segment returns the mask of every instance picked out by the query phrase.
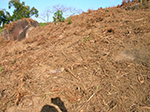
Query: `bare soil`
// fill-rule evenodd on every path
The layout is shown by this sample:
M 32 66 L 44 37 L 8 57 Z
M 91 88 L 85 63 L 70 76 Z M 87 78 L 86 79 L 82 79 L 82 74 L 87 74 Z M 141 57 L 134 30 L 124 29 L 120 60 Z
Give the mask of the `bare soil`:
M 99 9 L 95 11 L 90 10 L 81 14 L 82 15 L 71 16 L 71 25 L 67 21 L 55 24 L 51 23 L 44 27 L 38 27 L 31 30 L 27 38 L 19 42 L 17 41 L 9 41 L 0 36 L 0 67 L 2 68 L 0 72 L 0 112 L 42 112 L 42 108 L 49 108 L 53 105 L 57 111 L 70 112 L 150 112 L 150 8 L 134 10 L 128 10 L 128 11 L 121 7 L 109 7 L 111 8 Z M 44 106 L 49 105 L 51 106 Z

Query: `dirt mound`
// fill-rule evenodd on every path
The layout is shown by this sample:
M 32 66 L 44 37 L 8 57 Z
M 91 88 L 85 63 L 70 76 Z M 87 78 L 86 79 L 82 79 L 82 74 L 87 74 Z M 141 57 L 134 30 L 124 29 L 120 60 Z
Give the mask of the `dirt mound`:
M 46 108 L 59 109 L 64 112 L 105 112 L 109 111 L 114 112 L 128 112 L 139 111 L 148 112 L 150 108 L 150 68 L 150 24 L 150 9 L 130 10 L 127 11 L 121 8 L 112 7 L 112 8 L 99 9 L 95 11 L 90 10 L 79 15 L 73 16 L 71 18 L 71 25 L 67 21 L 53 25 L 55 24 L 50 24 L 44 27 L 39 27 L 30 31 L 27 38 L 20 42 L 14 41 L 13 42 L 1 40 L 0 45 L 1 52 L 0 59 L 0 65 L 1 69 L 0 76 L 0 82 L 2 86 L 0 86 L 0 107 L 2 111 L 11 112 L 37 112 L 42 111 L 41 109 Z M 63 103 L 56 100 L 59 103 L 54 103 L 53 99 L 60 99 Z M 55 104 L 55 108 L 51 106 Z M 64 108 L 60 108 L 64 106 Z

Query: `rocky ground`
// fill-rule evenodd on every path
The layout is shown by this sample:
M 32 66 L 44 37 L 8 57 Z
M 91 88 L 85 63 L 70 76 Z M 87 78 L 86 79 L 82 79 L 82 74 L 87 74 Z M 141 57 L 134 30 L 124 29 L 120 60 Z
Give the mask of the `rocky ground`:
M 99 9 L 95 11 L 90 10 L 79 15 L 71 16 L 71 25 L 67 21 L 55 24 L 51 23 L 47 26 L 34 28 L 29 34 L 27 38 L 19 42 L 17 41 L 10 41 L 6 40 L 2 37 L 0 37 L 0 51 L 1 49 L 0 61 L 0 112 L 40 112 L 45 105 L 50 105 L 58 111 L 69 112 L 150 112 L 150 8 L 131 10 L 125 10 L 124 6 L 117 7 L 112 7 L 103 9 Z

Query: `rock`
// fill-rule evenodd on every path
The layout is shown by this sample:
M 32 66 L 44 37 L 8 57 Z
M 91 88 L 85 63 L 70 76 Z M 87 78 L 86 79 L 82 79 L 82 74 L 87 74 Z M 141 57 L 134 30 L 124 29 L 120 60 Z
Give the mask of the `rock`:
M 31 27 L 35 27 L 39 26 L 38 22 L 33 20 L 29 18 L 23 18 L 23 19 L 16 21 L 13 22 L 7 25 L 5 25 L 5 31 L 1 33 L 1 36 L 8 40 L 18 40 L 20 41 L 26 37 L 26 34 L 29 28 L 30 29 Z
M 22 34 L 21 32 L 18 38 L 18 41 L 24 40 L 23 39 L 28 37 L 29 30 L 30 32 L 34 27 L 35 26 L 31 26 L 27 25 L 23 31 Z

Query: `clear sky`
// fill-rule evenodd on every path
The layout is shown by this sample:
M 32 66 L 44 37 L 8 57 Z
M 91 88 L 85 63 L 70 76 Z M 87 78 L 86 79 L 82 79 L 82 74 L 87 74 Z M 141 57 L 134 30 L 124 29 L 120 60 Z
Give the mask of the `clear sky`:
M 122 0 L 20 0 L 20 2 L 24 1 L 26 6 L 27 5 L 31 7 L 29 8 L 34 7 L 39 11 L 39 17 L 42 17 L 41 14 L 45 13 L 48 7 L 51 8 L 53 6 L 59 5 L 63 5 L 67 7 L 73 7 L 77 9 L 81 9 L 82 11 L 87 12 L 88 9 L 91 9 L 96 10 L 101 7 L 104 8 L 108 7 L 117 6 L 119 4 L 121 4 Z M 0 10 L 3 9 L 5 9 L 12 14 L 13 9 L 8 9 L 8 4 L 9 0 L 0 0 Z M 42 19 L 38 18 L 32 18 L 38 21 L 39 22 L 45 22 Z M 52 21 L 52 16 L 54 15 L 51 15 L 49 21 Z

